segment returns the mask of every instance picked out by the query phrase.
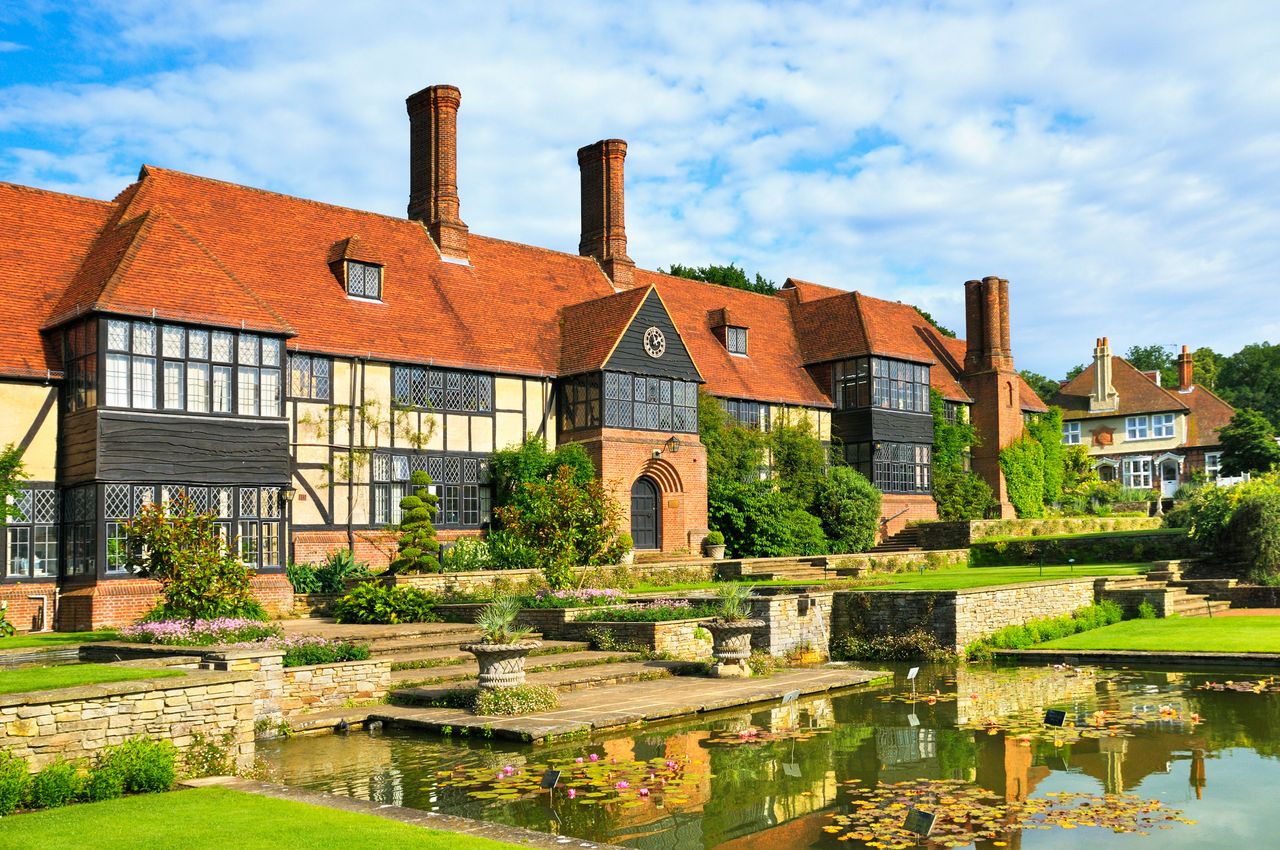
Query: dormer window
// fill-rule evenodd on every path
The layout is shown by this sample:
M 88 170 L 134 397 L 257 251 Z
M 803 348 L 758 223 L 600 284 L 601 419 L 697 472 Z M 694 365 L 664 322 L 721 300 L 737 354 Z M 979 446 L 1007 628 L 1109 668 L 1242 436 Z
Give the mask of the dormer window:
M 347 291 L 349 296 L 377 300 L 382 300 L 382 267 L 376 264 L 347 260 L 346 267 Z
M 748 329 L 744 327 L 733 327 L 731 326 L 726 328 L 726 336 L 725 340 L 727 349 L 731 354 L 747 355 L 747 333 Z

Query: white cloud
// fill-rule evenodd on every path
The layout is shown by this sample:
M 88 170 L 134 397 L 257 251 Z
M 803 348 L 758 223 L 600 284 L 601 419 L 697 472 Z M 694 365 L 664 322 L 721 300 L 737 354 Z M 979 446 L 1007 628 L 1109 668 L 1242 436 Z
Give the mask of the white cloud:
M 114 70 L 104 78 L 68 75 L 44 85 L 0 88 L 0 132 L 21 141 L 0 155 L 0 177 L 100 196 L 113 195 L 144 161 L 399 215 L 407 196 L 405 95 L 429 83 L 452 82 L 463 88 L 459 164 L 463 215 L 474 231 L 575 251 L 578 220 L 575 148 L 605 136 L 629 139 L 628 227 L 632 256 L 645 266 L 732 260 L 777 279 L 792 275 L 918 303 L 962 331 L 961 282 L 996 273 L 1011 279 L 1019 365 L 1055 375 L 1088 357 L 1090 339 L 1103 333 L 1122 343 L 1184 343 L 1231 350 L 1248 341 L 1280 337 L 1280 311 L 1265 312 L 1280 259 L 1280 55 L 1272 49 L 1280 28 L 1268 3 L 889 4 L 708 2 L 678 6 L 655 3 L 457 4 L 367 3 L 324 10 L 302 2 L 247 2 L 180 9 L 155 1 L 83 11 L 82 52 Z

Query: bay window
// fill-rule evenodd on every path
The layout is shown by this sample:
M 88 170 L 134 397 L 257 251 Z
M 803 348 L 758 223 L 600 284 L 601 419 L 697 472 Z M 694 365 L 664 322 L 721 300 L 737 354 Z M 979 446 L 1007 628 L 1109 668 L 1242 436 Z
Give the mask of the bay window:
M 885 409 L 925 413 L 930 412 L 929 369 L 926 365 L 879 357 L 861 357 L 835 363 L 833 371 L 834 389 L 837 408 L 843 410 L 872 406 Z

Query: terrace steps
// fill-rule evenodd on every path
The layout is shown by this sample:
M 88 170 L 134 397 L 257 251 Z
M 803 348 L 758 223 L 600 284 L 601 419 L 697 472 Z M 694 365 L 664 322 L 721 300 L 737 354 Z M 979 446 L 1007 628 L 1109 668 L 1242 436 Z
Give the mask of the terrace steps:
M 527 664 L 526 684 L 546 686 L 561 693 L 669 677 L 678 663 L 658 661 L 637 661 L 615 660 L 608 663 L 600 663 L 587 666 L 558 669 L 540 670 Z M 458 687 L 467 683 L 467 679 L 456 679 L 445 682 L 399 688 L 393 691 L 393 701 L 400 705 L 428 705 Z
M 1101 598 L 1115 601 L 1127 610 L 1135 610 L 1144 601 L 1149 602 L 1165 616 L 1176 615 L 1186 617 L 1210 617 L 1231 607 L 1231 601 L 1222 599 L 1213 599 L 1210 595 L 1188 592 L 1188 587 L 1161 580 L 1156 580 L 1145 576 L 1108 579 L 1102 589 Z
M 865 554 L 872 555 L 896 554 L 918 552 L 924 551 L 922 531 L 918 526 L 909 525 L 897 533 L 886 538 Z

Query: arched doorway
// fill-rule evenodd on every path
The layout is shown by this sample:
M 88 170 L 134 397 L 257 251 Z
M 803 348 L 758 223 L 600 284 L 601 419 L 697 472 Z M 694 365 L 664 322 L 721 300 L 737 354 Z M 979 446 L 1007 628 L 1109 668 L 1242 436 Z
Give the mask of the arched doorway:
M 631 489 L 631 532 L 634 548 L 638 550 L 655 550 L 660 548 L 660 511 L 659 490 L 653 481 L 644 475 L 636 480 Z

